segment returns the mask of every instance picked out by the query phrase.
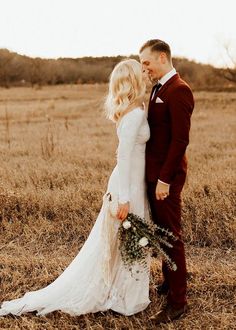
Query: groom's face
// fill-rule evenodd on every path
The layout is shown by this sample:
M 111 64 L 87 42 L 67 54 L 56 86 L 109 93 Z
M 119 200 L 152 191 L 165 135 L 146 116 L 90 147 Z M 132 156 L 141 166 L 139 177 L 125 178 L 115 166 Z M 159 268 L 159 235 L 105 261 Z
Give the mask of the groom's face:
M 143 71 L 144 71 L 148 74 L 150 79 L 153 81 L 155 81 L 161 78 L 163 74 L 163 62 L 162 53 L 154 51 L 153 53 L 150 49 L 151 48 L 145 48 L 140 54 L 140 61 L 142 65 Z

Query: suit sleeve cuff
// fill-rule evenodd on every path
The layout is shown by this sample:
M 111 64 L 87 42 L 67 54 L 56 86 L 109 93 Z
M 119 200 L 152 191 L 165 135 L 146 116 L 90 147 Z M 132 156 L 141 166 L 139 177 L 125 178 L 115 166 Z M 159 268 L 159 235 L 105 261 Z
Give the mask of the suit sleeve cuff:
M 170 184 L 162 181 L 158 179 L 158 183 L 159 182 L 165 185 L 169 186 Z

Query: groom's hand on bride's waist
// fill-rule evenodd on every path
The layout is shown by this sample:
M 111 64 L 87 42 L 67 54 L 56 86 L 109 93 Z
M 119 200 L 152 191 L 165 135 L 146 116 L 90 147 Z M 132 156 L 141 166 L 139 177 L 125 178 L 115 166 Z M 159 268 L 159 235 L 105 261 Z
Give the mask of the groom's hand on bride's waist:
M 158 181 L 156 187 L 156 196 L 157 200 L 163 200 L 169 196 L 169 193 L 170 185 L 159 180 Z

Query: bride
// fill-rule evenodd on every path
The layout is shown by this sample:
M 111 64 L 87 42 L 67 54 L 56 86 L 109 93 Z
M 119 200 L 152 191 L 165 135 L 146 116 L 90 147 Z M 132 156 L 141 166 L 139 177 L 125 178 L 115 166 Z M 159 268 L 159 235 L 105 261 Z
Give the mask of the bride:
M 145 184 L 145 146 L 150 134 L 145 112 L 142 107 L 145 93 L 145 84 L 143 80 L 141 66 L 136 60 L 128 59 L 117 64 L 110 77 L 109 91 L 105 105 L 107 117 L 115 122 L 119 141 L 117 152 L 117 164 L 109 179 L 106 193 L 103 198 L 103 202 L 100 212 L 92 229 L 85 243 L 75 258 L 59 277 L 49 285 L 36 291 L 27 292 L 23 297 L 3 302 L 0 309 L 0 316 L 11 314 L 18 315 L 28 312 L 37 311 L 37 315 L 44 315 L 55 310 L 59 310 L 74 315 L 104 311 L 110 309 L 124 315 L 132 315 L 145 309 L 150 302 L 149 297 L 149 277 L 150 255 L 146 258 L 145 272 L 142 265 L 136 264 L 131 271 L 124 267 L 119 251 L 119 244 L 117 234 L 118 229 L 122 222 L 127 216 L 130 211 L 149 221 Z M 111 203 L 108 196 L 112 196 L 117 202 L 117 211 L 114 215 L 111 211 Z

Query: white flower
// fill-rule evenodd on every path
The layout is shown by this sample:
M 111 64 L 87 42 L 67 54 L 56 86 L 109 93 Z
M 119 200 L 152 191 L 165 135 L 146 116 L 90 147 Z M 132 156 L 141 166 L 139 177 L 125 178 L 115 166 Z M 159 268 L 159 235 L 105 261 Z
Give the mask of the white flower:
M 145 247 L 149 242 L 147 238 L 146 237 L 142 237 L 139 241 L 139 245 L 143 247 Z
M 173 270 L 176 271 L 177 269 L 177 268 L 176 264 L 173 264 Z
M 125 229 L 129 229 L 131 226 L 131 225 L 130 221 L 126 220 L 123 222 L 123 226 Z

